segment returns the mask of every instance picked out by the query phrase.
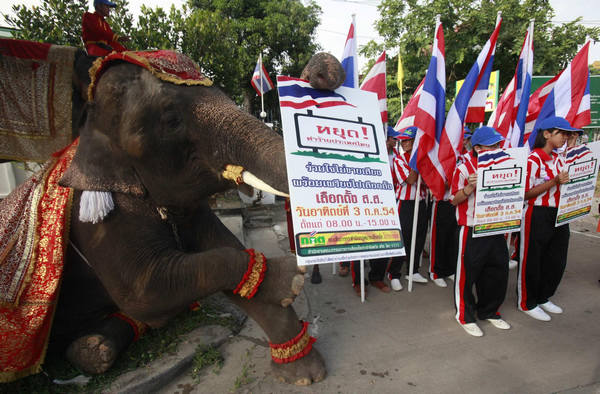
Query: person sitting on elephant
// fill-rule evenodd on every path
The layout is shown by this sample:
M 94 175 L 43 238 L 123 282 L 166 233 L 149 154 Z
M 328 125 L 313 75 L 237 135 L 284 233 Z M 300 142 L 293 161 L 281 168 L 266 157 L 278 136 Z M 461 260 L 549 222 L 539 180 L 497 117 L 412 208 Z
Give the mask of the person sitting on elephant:
M 105 56 L 114 51 L 119 52 L 125 51 L 128 49 L 121 44 L 130 40 L 128 36 L 120 36 L 114 33 L 105 18 L 109 17 L 110 13 L 110 8 L 115 8 L 116 4 L 108 0 L 94 0 L 95 13 L 85 12 L 82 18 L 82 38 L 88 55 L 101 57 Z

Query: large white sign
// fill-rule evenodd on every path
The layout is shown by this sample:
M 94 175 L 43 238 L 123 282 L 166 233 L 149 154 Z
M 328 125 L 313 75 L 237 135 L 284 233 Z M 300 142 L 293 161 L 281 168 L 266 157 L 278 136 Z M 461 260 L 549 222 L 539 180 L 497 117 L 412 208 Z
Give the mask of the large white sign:
M 566 164 L 565 169 L 569 174 L 569 181 L 565 184 L 561 185 L 561 192 L 556 221 L 556 227 L 565 224 L 588 215 L 591 211 L 598 172 L 598 162 L 600 158 L 600 141 L 595 142 L 570 148 L 566 153 Z
M 294 234 L 298 264 L 302 265 L 387 257 L 405 254 L 401 235 L 399 219 L 381 119 L 376 95 L 370 92 L 342 87 L 333 92 L 312 89 L 306 81 L 287 77 L 278 77 L 278 83 L 289 185 Z
M 504 150 L 500 149 L 491 151 L 481 152 L 478 157 L 477 186 L 473 233 L 473 237 L 478 237 L 519 231 L 521 226 L 527 171 L 527 148 L 512 148 Z

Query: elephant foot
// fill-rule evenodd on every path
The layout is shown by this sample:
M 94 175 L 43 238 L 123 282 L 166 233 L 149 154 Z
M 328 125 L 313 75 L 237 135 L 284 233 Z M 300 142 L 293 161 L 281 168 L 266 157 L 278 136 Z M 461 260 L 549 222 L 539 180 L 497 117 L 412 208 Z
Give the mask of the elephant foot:
M 278 380 L 285 383 L 292 383 L 299 386 L 306 386 L 324 380 L 327 374 L 325 364 L 323 359 L 319 352 L 313 347 L 309 354 L 293 362 L 281 364 L 271 361 L 271 367 L 275 377 Z
M 112 339 L 106 337 L 100 334 L 91 334 L 79 338 L 72 342 L 68 347 L 66 353 L 67 358 L 75 367 L 88 374 L 101 374 L 108 370 L 113 364 L 118 356 L 119 352 L 115 343 Z

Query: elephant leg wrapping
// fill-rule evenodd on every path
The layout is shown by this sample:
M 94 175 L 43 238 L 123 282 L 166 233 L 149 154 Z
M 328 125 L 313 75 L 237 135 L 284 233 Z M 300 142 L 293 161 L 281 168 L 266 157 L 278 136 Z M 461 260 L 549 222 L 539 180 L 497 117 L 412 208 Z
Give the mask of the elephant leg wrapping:
M 255 253 L 254 249 L 246 249 L 245 251 L 249 254 L 250 258 L 248 264 L 248 268 L 242 279 L 238 285 L 233 291 L 234 294 L 238 294 L 242 297 L 250 299 L 255 295 L 261 283 L 263 282 L 266 269 L 266 259 L 262 253 Z
M 302 322 L 303 327 L 301 331 L 297 336 L 286 342 L 281 344 L 276 344 L 270 343 L 271 352 L 271 356 L 274 362 L 281 364 L 295 361 L 307 355 L 311 350 L 316 339 L 308 334 L 307 328 L 309 323 L 307 322 Z

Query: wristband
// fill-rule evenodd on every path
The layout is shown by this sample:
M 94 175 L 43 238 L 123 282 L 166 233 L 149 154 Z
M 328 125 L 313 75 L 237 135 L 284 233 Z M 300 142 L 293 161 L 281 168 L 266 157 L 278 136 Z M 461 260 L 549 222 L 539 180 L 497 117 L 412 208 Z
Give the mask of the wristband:
M 301 320 L 303 326 L 301 332 L 294 338 L 282 344 L 277 344 L 269 343 L 271 351 L 271 356 L 274 362 L 281 364 L 295 361 L 307 355 L 312 348 L 312 346 L 316 339 L 308 334 L 307 330 L 308 322 L 302 322 Z
M 242 297 L 250 299 L 254 296 L 263 280 L 266 269 L 266 259 L 262 253 L 255 253 L 254 249 L 246 249 L 245 251 L 250 255 L 250 259 L 248 263 L 248 268 L 241 281 L 233 291 L 234 294 L 238 294 Z

